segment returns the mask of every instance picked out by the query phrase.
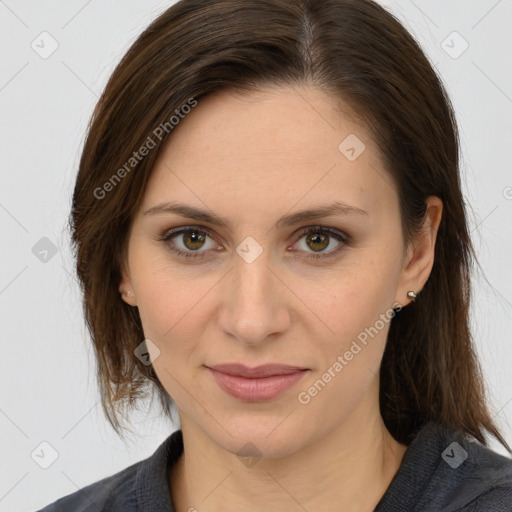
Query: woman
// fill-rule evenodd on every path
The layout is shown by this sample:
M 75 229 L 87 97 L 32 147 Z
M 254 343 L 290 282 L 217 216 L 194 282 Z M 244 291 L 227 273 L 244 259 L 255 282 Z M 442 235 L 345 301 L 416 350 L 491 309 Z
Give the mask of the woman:
M 485 430 L 511 451 L 491 417 L 469 327 L 470 272 L 474 254 L 469 236 L 458 170 L 458 136 L 453 110 L 442 84 L 418 45 L 404 27 L 377 3 L 365 0 L 181 0 L 156 19 L 131 47 L 111 77 L 93 115 L 80 164 L 70 220 L 87 320 L 97 357 L 103 408 L 115 431 L 122 436 L 124 410 L 144 395 L 146 383 L 151 382 L 168 417 L 175 403 L 181 423 L 151 457 L 47 506 L 44 510 L 247 511 L 504 511 L 512 508 L 512 461 L 488 449 Z

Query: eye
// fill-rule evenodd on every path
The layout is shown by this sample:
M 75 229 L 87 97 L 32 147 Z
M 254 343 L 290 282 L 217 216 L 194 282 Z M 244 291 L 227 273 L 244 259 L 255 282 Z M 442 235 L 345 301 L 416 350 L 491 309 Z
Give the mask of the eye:
M 194 227 L 188 227 L 186 228 L 180 228 L 166 232 L 159 240 L 168 244 L 169 248 L 179 256 L 190 258 L 205 258 L 204 254 L 208 249 L 221 248 L 213 242 L 210 247 L 206 247 L 206 250 L 199 250 L 204 248 L 206 239 L 211 238 L 208 232 Z M 178 242 L 173 242 L 176 238 Z
M 306 258 L 326 258 L 335 255 L 341 251 L 345 246 L 349 245 L 350 240 L 348 235 L 333 229 L 320 226 L 305 228 L 300 234 L 300 238 L 296 245 L 304 239 L 304 241 L 301 245 L 307 253 L 309 248 L 314 252 L 304 257 Z M 331 242 L 333 238 L 336 240 L 335 248 L 328 251 L 324 251 L 327 247 L 332 246 Z
M 190 226 L 192 227 L 178 228 L 166 232 L 156 240 L 166 243 L 170 250 L 174 252 L 180 257 L 193 258 L 206 258 L 206 253 L 210 250 L 223 250 L 223 248 L 214 242 L 208 231 Z M 303 229 L 299 235 L 299 239 L 294 245 L 303 245 L 299 252 L 309 252 L 308 249 L 313 249 L 312 253 L 303 258 L 324 258 L 332 256 L 341 251 L 345 246 L 350 245 L 350 237 L 343 233 L 333 229 L 320 226 L 316 226 Z M 328 251 L 323 251 L 332 245 L 333 238 L 336 242 L 335 248 Z M 208 238 L 211 240 L 209 248 L 207 242 Z M 303 243 L 299 244 L 303 238 Z M 292 252 L 296 252 L 295 248 Z

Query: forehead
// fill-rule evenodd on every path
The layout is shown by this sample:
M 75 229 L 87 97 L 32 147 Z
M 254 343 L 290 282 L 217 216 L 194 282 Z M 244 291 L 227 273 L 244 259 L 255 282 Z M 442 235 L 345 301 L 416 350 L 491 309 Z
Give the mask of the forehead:
M 199 100 L 197 106 L 183 119 L 172 133 L 167 145 L 171 153 L 199 147 L 219 155 L 242 157 L 273 154 L 302 157 L 316 157 L 319 152 L 329 151 L 337 156 L 340 135 L 357 134 L 367 145 L 373 145 L 365 128 L 361 123 L 356 123 L 354 114 L 346 103 L 320 89 L 312 87 L 295 87 L 268 88 L 247 92 L 227 90 L 217 92 Z
M 373 204 L 374 208 L 396 199 L 390 177 L 384 169 L 378 148 L 363 125 L 355 120 L 348 106 L 320 89 L 310 88 L 286 87 L 246 92 L 221 91 L 199 100 L 197 106 L 181 120 L 170 135 L 156 162 L 146 192 L 143 207 L 152 206 L 155 202 L 175 199 L 184 195 L 196 202 L 201 196 L 213 203 L 220 194 L 231 199 L 235 208 L 255 203 L 291 207 L 300 200 L 305 208 L 320 195 L 323 200 L 341 200 L 364 209 Z

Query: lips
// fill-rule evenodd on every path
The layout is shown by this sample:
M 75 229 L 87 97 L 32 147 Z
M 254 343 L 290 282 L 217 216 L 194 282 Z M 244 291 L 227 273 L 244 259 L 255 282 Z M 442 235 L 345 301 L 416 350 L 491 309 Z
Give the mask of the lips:
M 271 364 L 253 368 L 249 368 L 244 365 L 238 364 L 226 364 L 210 367 L 206 367 L 222 390 L 231 396 L 239 400 L 249 402 L 260 402 L 272 399 L 283 393 L 295 385 L 309 370 L 304 368 L 278 364 Z
M 208 367 L 214 370 L 220 372 L 230 375 L 239 376 L 247 378 L 259 378 L 280 375 L 288 375 L 299 371 L 306 370 L 306 368 L 297 367 L 280 364 L 271 364 L 250 368 L 244 365 L 231 363 L 233 364 L 225 364 Z

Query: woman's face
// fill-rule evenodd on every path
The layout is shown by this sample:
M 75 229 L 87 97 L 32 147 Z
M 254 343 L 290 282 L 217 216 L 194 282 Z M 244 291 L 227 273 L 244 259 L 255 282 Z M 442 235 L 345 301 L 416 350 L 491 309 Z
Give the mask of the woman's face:
M 407 272 L 397 194 L 368 132 L 347 118 L 327 94 L 315 88 L 282 88 L 240 95 L 224 91 L 200 100 L 188 116 L 182 119 L 159 156 L 130 234 L 127 267 L 119 289 L 132 291 L 133 297 L 125 300 L 138 308 L 156 374 L 179 409 L 182 429 L 186 423 L 232 453 L 253 451 L 264 457 L 281 457 L 306 447 L 337 430 L 352 417 L 370 418 L 378 406 L 378 374 L 394 305 L 408 303 L 406 291 L 420 286 Z M 250 368 L 275 363 L 307 370 L 285 377 L 254 381 L 223 376 L 228 388 L 223 388 L 209 367 L 231 363 L 242 364 Z M 163 203 L 204 211 L 205 217 L 182 216 L 175 212 L 143 213 Z M 314 217 L 297 213 L 330 207 L 333 211 Z M 172 237 L 165 241 L 157 240 L 173 229 Z

